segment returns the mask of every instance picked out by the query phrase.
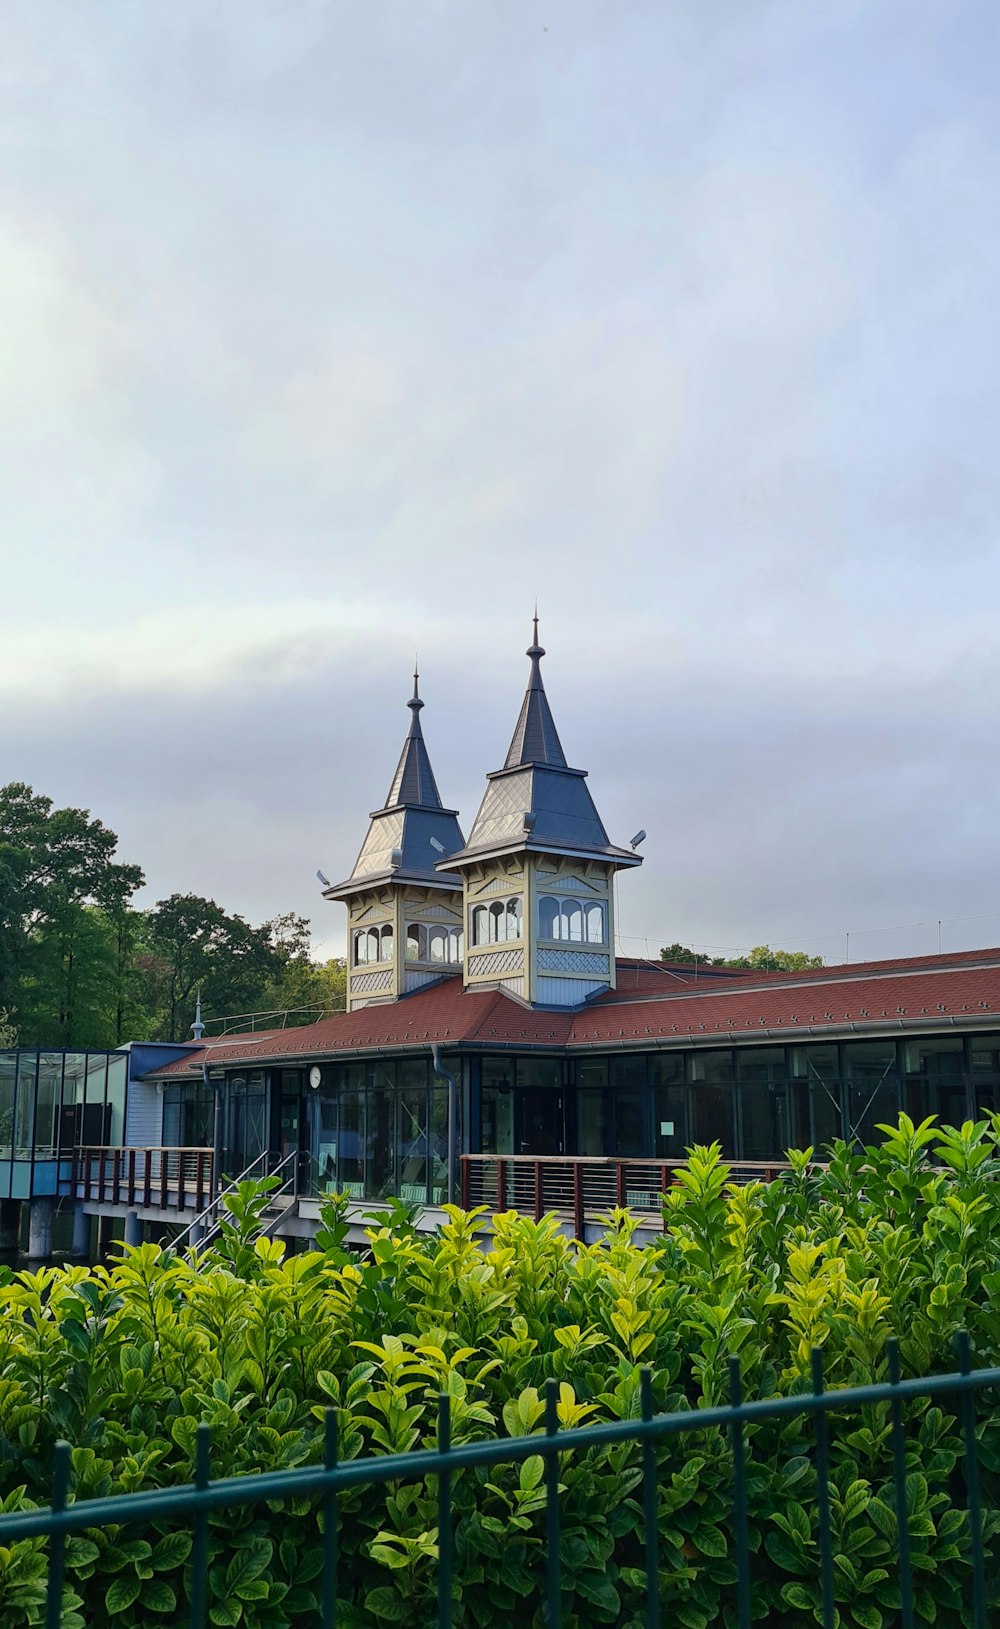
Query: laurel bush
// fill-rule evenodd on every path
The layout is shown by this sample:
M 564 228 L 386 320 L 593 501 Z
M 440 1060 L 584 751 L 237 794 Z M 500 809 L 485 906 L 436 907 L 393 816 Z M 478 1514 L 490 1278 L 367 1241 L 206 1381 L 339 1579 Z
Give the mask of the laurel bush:
M 733 1185 L 717 1146 L 693 1149 L 664 1200 L 662 1237 L 640 1246 L 634 1217 L 614 1210 L 595 1245 L 570 1240 L 557 1219 L 449 1211 L 437 1236 L 419 1234 L 412 1209 L 398 1202 L 371 1218 L 364 1252 L 347 1248 L 346 1197 L 329 1201 L 316 1249 L 287 1257 L 282 1244 L 257 1236 L 267 1186 L 243 1185 L 217 1246 L 193 1258 L 145 1243 L 108 1268 L 71 1266 L 5 1275 L 0 1287 L 0 1511 L 47 1503 L 55 1441 L 72 1442 L 72 1497 L 78 1500 L 192 1481 L 197 1425 L 212 1426 L 213 1477 L 298 1466 L 321 1459 L 325 1409 L 336 1410 L 342 1459 L 434 1446 L 439 1393 L 449 1393 L 454 1443 L 539 1432 L 546 1379 L 558 1381 L 561 1426 L 639 1417 L 640 1367 L 648 1366 L 657 1410 L 695 1410 L 728 1400 L 728 1359 L 735 1354 L 748 1398 L 808 1390 L 812 1350 L 820 1348 L 831 1388 L 886 1379 L 888 1338 L 895 1337 L 904 1375 L 953 1369 L 955 1332 L 968 1330 L 977 1367 L 1000 1364 L 1000 1116 L 952 1130 L 901 1118 L 878 1145 L 862 1151 L 835 1143 L 819 1167 L 808 1150 L 788 1155 L 792 1169 L 772 1184 Z M 545 1516 L 542 1459 L 455 1474 L 455 1629 L 544 1628 Z M 628 1443 L 560 1457 L 563 1629 L 645 1624 L 641 1449 Z M 663 1622 L 698 1629 L 736 1623 L 731 1447 L 725 1433 L 708 1428 L 660 1440 L 656 1452 Z M 423 1629 L 436 1621 L 437 1485 L 429 1478 L 345 1491 L 340 1498 L 340 1629 Z M 747 1430 L 747 1485 L 754 1617 L 782 1629 L 821 1623 L 814 1425 L 805 1417 L 761 1422 Z M 901 1622 L 889 1405 L 830 1416 L 834 1577 L 839 1629 L 892 1629 Z M 210 1622 L 219 1629 L 294 1629 L 318 1623 L 323 1521 L 316 1499 L 213 1513 L 209 1529 Z M 908 1523 L 918 1624 L 957 1629 L 971 1621 L 969 1541 L 958 1404 L 946 1399 L 905 1404 Z M 65 1628 L 178 1629 L 189 1621 L 191 1536 L 160 1522 L 91 1530 L 68 1541 Z M 46 1546 L 33 1539 L 0 1548 L 0 1627 L 43 1623 Z M 991 1390 L 976 1400 L 988 1579 L 1000 1578 L 1000 1421 Z

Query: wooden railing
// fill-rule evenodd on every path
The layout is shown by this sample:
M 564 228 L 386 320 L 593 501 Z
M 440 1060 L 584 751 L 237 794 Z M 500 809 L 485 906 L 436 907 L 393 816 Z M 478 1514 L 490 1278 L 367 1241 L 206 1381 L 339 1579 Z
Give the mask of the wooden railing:
M 494 1212 L 515 1209 L 539 1219 L 548 1211 L 572 1217 L 576 1236 L 583 1239 L 585 1220 L 619 1206 L 660 1222 L 663 1193 L 675 1183 L 674 1172 L 687 1162 L 680 1160 L 637 1160 L 596 1157 L 462 1155 L 461 1160 L 461 1189 L 463 1209 L 484 1205 Z M 763 1162 L 729 1161 L 732 1182 L 771 1181 L 791 1167 L 780 1161 Z
M 191 1147 L 118 1147 L 84 1146 L 73 1152 L 72 1191 L 76 1198 L 129 1206 L 202 1210 L 214 1194 L 214 1153 L 211 1148 Z

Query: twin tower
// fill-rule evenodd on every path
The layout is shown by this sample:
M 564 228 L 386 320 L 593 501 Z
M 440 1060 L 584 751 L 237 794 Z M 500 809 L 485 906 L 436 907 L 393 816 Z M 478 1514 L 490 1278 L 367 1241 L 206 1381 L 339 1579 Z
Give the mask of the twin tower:
M 573 1008 L 615 983 L 613 878 L 616 871 L 642 863 L 636 852 L 611 845 L 586 783 L 586 772 L 568 767 L 543 685 L 536 616 L 527 689 L 504 765 L 488 775 L 485 794 L 466 843 L 455 811 L 443 807 L 422 734 L 416 675 L 408 735 L 384 806 L 371 814 L 368 832 L 350 878 L 324 890 L 324 898 L 345 901 L 349 911 L 348 1010 L 392 1001 L 440 977 L 461 975 L 468 991 L 502 988 L 531 1006 Z

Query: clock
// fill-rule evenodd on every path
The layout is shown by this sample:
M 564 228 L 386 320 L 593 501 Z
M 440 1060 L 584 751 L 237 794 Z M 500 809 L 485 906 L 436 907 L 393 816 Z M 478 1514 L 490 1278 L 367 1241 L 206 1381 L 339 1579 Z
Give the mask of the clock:
M 322 1071 L 318 1065 L 314 1065 L 310 1068 L 308 1077 L 310 1086 L 314 1089 L 318 1088 L 321 1083 L 322 1077 Z

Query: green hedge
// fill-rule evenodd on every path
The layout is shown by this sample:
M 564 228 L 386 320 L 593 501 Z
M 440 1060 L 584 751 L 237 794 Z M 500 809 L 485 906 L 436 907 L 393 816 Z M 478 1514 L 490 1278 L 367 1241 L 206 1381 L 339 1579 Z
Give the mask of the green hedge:
M 194 1264 L 146 1244 L 109 1269 L 72 1267 L 6 1276 L 0 1287 L 0 1493 L 5 1510 L 46 1502 L 55 1439 L 72 1442 L 75 1498 L 192 1481 L 196 1425 L 213 1426 L 215 1476 L 298 1465 L 320 1458 L 324 1407 L 336 1406 L 343 1457 L 433 1445 L 438 1392 L 451 1394 L 454 1442 L 539 1430 L 544 1379 L 559 1380 L 561 1424 L 638 1417 L 639 1365 L 650 1366 L 657 1409 L 697 1408 L 727 1400 L 727 1356 L 738 1353 L 747 1397 L 808 1390 L 810 1349 L 822 1346 L 829 1387 L 885 1379 L 887 1336 L 897 1336 L 905 1375 L 953 1368 L 952 1338 L 966 1327 L 978 1367 L 1000 1362 L 1000 1117 L 951 1131 L 902 1119 L 881 1145 L 859 1153 L 834 1145 L 826 1171 L 809 1170 L 810 1151 L 791 1155 L 793 1171 L 769 1186 L 731 1187 L 717 1148 L 694 1150 L 666 1200 L 663 1239 L 640 1249 L 628 1214 L 613 1212 L 601 1242 L 585 1248 L 566 1239 L 554 1218 L 496 1217 L 488 1250 L 478 1215 L 452 1211 L 439 1237 L 421 1237 L 401 1204 L 373 1219 L 365 1254 L 345 1248 L 344 1202 L 331 1201 L 317 1250 L 285 1259 L 280 1244 L 250 1240 L 265 1194 L 246 1184 L 218 1246 Z M 630 1443 L 562 1460 L 564 1629 L 606 1624 L 641 1629 L 644 1609 L 640 1450 Z M 541 1629 L 544 1522 L 540 1459 L 520 1466 L 456 1474 L 456 1629 L 505 1629 L 513 1620 Z M 734 1622 L 730 1449 L 721 1433 L 705 1430 L 657 1447 L 664 1624 L 700 1629 Z M 811 1423 L 762 1423 L 749 1433 L 748 1480 L 755 1616 L 780 1629 L 819 1622 L 817 1521 Z M 344 1494 L 341 1548 L 342 1629 L 433 1624 L 437 1493 L 433 1480 Z M 843 1629 L 889 1629 L 899 1621 L 888 1406 L 831 1419 L 836 1594 Z M 317 1623 L 321 1524 L 314 1501 L 213 1515 L 210 1528 L 212 1625 L 283 1629 Z M 907 1406 L 909 1521 L 919 1623 L 965 1629 L 970 1575 L 958 1424 L 949 1406 Z M 70 1540 L 68 1625 L 179 1626 L 185 1623 L 190 1541 L 185 1533 L 129 1527 Z M 0 1629 L 41 1623 L 46 1551 L 33 1539 L 0 1551 Z M 1000 1424 L 991 1394 L 978 1402 L 989 1579 L 1000 1559 Z

